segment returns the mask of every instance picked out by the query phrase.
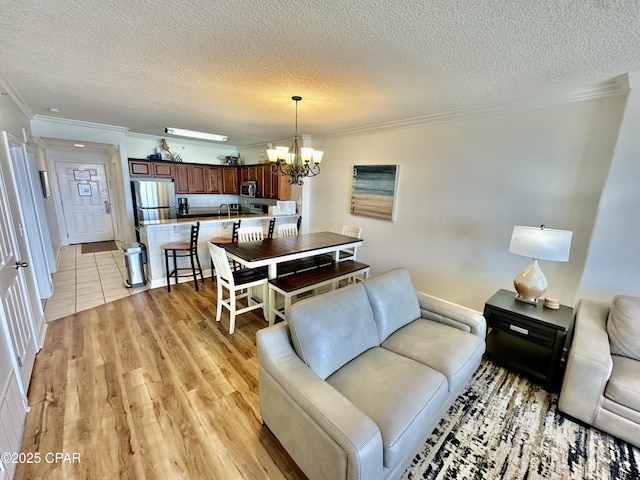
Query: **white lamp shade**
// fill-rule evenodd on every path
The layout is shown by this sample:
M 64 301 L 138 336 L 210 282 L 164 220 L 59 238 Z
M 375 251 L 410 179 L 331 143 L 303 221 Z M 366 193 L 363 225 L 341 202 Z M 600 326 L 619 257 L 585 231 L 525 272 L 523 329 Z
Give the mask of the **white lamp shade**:
M 549 229 L 538 227 L 515 226 L 513 230 L 512 236 L 508 252 L 534 259 L 562 262 L 568 261 L 572 236 L 571 231 Z

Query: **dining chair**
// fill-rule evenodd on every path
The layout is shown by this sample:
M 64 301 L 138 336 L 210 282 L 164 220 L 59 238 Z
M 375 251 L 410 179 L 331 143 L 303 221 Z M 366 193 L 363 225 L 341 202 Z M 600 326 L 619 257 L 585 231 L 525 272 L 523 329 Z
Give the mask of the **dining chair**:
M 215 237 L 209 240 L 209 242 L 219 245 L 222 244 L 227 244 L 234 243 L 238 242 L 238 234 L 237 232 L 241 225 L 241 219 L 239 219 L 233 223 L 232 229 L 232 233 L 231 237 Z M 211 264 L 211 281 L 214 282 L 215 280 L 215 269 L 212 257 L 210 260 Z M 233 265 L 233 270 L 236 270 L 236 265 L 234 260 Z
M 217 283 L 217 297 L 216 322 L 220 322 L 223 307 L 228 308 L 230 317 L 229 334 L 234 334 L 236 316 L 259 308 L 263 308 L 263 314 L 267 319 L 266 305 L 268 290 L 268 277 L 264 269 L 256 269 L 248 268 L 232 271 L 226 252 L 223 248 L 208 242 L 209 251 L 214 263 Z M 253 289 L 261 286 L 261 301 L 256 300 L 253 295 Z M 237 300 L 247 298 L 247 307 L 237 308 Z M 228 292 L 228 297 L 224 299 L 224 287 Z M 237 294 L 245 290 L 245 292 Z
M 263 230 L 261 226 L 255 226 L 253 227 L 242 227 L 238 229 L 238 242 L 242 243 L 254 241 L 260 241 L 264 239 L 264 234 Z
M 199 288 L 197 278 L 197 273 L 199 273 L 202 281 L 204 282 L 204 279 L 197 252 L 199 227 L 201 223 L 197 222 L 191 226 L 190 237 L 189 242 L 173 242 L 163 245 L 162 248 L 164 250 L 167 286 L 168 292 L 171 293 L 171 277 L 175 278 L 175 284 L 178 284 L 178 277 L 193 276 L 196 292 Z M 178 267 L 177 259 L 182 257 L 190 257 L 190 261 L 191 267 Z M 169 263 L 169 257 L 173 258 L 173 270 L 170 270 Z M 191 270 L 191 274 L 178 274 L 182 270 Z M 194 258 L 197 263 L 197 270 L 195 266 Z
M 274 217 L 272 217 L 269 222 L 268 231 L 268 237 L 269 239 L 273 238 L 273 235 L 275 226 L 276 218 Z
M 358 247 L 353 247 L 339 251 L 339 261 L 348 260 L 356 260 L 357 250 Z M 362 229 L 358 227 L 344 225 L 342 229 L 342 234 L 360 239 L 362 234 Z
M 278 224 L 277 227 L 278 237 L 289 237 L 298 235 L 298 229 L 296 223 L 286 223 L 282 224 Z

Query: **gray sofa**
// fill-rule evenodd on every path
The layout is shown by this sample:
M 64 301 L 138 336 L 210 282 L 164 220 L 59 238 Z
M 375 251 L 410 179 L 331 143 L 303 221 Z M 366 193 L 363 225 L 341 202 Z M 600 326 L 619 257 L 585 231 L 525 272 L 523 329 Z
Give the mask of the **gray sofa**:
M 616 296 L 610 305 L 583 299 L 579 302 L 576 312 L 573 341 L 569 353 L 558 406 L 560 411 L 597 428 L 640 447 L 640 298 L 627 296 Z
M 259 367 L 259 396 L 262 419 L 296 463 L 310 479 L 356 479 L 369 480 L 398 478 L 405 470 L 448 408 L 461 392 L 479 365 L 485 348 L 486 321 L 480 313 L 415 291 L 406 269 L 396 269 L 357 284 L 295 304 L 291 310 L 289 321 L 260 330 L 257 335 Z

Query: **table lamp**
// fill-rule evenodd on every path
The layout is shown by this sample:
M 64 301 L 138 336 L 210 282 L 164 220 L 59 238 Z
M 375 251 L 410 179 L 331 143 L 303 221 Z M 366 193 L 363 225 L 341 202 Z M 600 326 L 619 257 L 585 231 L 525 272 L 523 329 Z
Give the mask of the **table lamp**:
M 543 224 L 539 227 L 514 226 L 509 248 L 509 252 L 515 254 L 532 258 L 532 263 L 516 275 L 514 279 L 514 286 L 517 292 L 516 300 L 537 305 L 537 299 L 546 292 L 548 285 L 547 280 L 538 265 L 538 260 L 543 260 L 563 262 L 568 261 L 572 235 L 571 231 L 548 229 Z

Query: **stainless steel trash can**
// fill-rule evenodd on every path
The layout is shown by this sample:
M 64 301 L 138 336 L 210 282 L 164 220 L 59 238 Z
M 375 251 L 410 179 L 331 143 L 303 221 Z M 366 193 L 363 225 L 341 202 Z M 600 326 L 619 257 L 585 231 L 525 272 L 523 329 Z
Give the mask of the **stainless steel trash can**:
M 127 271 L 127 279 L 125 279 L 125 287 L 130 288 L 137 287 L 146 285 L 144 266 L 147 262 L 145 245 L 139 242 L 135 242 L 128 244 L 124 244 L 122 248 L 124 252 L 124 258 Z

